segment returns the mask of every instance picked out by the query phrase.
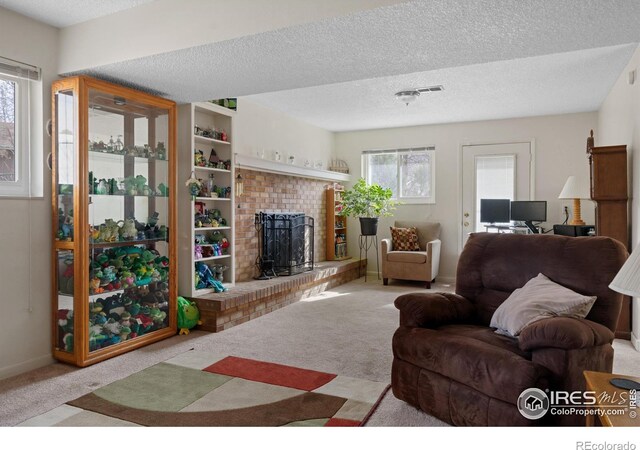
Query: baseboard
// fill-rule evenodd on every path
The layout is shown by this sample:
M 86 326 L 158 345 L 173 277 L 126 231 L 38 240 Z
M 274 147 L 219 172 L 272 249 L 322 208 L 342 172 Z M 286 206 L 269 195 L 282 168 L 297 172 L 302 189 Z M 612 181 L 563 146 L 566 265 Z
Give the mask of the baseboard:
M 640 339 L 636 334 L 632 332 L 631 335 L 631 339 L 630 339 L 633 346 L 639 353 L 640 351 Z
M 438 283 L 451 284 L 455 284 L 456 278 L 454 277 L 445 277 L 439 276 L 435 279 Z
M 0 380 L 24 373 L 32 370 L 40 368 L 55 362 L 51 355 L 46 355 L 40 357 L 34 358 L 20 363 L 15 365 L 0 368 Z
M 436 278 L 436 282 L 440 284 L 455 284 L 456 277 L 443 277 L 439 276 Z M 372 279 L 377 279 L 378 273 L 379 272 L 373 271 L 367 271 L 367 279 L 371 278 Z M 382 281 L 382 276 L 380 273 L 380 278 Z

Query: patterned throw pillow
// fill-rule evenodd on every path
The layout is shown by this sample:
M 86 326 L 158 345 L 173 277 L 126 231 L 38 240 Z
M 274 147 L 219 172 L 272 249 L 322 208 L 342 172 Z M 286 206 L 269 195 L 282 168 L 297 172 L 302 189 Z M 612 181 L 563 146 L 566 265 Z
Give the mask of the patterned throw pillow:
M 418 240 L 417 231 L 415 227 L 406 228 L 390 227 L 392 239 L 392 247 L 394 251 L 419 251 L 420 249 Z

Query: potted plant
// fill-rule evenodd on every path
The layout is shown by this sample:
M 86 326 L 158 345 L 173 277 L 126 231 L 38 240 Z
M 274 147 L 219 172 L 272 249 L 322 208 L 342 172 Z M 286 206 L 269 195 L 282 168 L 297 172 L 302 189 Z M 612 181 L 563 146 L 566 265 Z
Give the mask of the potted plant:
M 377 226 L 379 217 L 391 216 L 393 211 L 398 203 L 392 199 L 392 192 L 390 188 L 384 188 L 375 183 L 371 184 L 367 184 L 364 178 L 360 178 L 351 189 L 345 190 L 342 194 L 342 209 L 339 215 L 346 216 L 358 217 L 360 221 L 362 235 L 377 235 Z

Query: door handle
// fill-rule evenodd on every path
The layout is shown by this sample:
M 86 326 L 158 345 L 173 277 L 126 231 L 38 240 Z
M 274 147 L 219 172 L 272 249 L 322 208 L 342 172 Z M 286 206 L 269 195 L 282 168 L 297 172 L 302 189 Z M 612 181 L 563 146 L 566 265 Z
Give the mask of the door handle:
M 465 212 L 464 215 L 465 218 L 469 217 L 470 214 L 467 212 Z
M 464 225 L 466 227 L 470 226 L 469 225 L 469 222 L 466 222 L 465 220 Z

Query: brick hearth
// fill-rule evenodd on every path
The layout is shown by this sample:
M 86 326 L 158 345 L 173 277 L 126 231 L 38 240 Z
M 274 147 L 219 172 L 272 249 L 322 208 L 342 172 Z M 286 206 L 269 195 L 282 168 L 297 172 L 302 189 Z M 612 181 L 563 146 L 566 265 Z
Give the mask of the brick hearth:
M 359 278 L 359 267 L 358 260 L 352 259 L 344 261 L 325 261 L 320 263 L 311 271 L 291 276 L 283 276 L 267 280 L 255 280 L 239 282 L 229 291 L 222 293 L 217 293 L 193 299 L 198 306 L 203 324 L 196 327 L 204 331 L 218 332 L 246 322 L 300 300 L 320 293 L 326 290 Z M 366 260 L 362 260 L 361 264 L 363 269 L 362 274 L 366 269 Z

